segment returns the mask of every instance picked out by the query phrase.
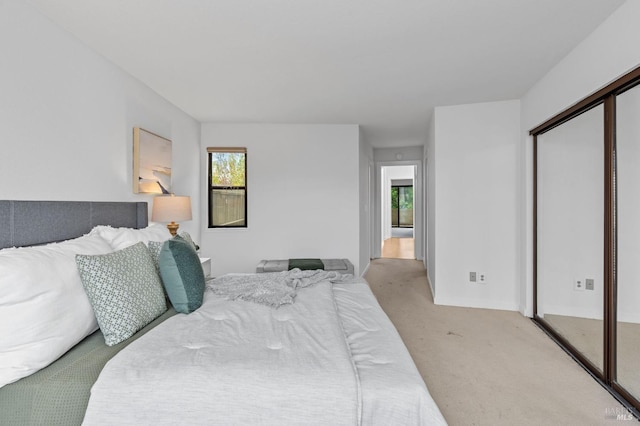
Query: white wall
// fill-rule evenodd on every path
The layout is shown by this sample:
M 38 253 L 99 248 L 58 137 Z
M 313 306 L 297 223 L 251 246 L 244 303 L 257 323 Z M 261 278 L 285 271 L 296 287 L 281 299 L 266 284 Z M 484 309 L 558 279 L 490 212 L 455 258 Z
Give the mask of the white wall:
M 533 312 L 532 277 L 532 198 L 533 179 L 532 174 L 532 144 L 528 132 L 533 128 L 640 64 L 640 50 L 637 45 L 640 38 L 640 1 L 629 0 L 619 8 L 588 37 L 529 90 L 522 99 L 522 107 L 521 120 L 522 126 L 519 151 L 521 169 L 518 178 L 521 196 L 519 202 L 519 226 L 520 282 L 524 283 L 521 289 L 520 309 L 525 315 L 532 316 Z
M 200 130 L 197 122 L 139 82 L 50 22 L 26 2 L 14 0 L 0 1 L 0 50 L 2 57 L 0 65 L 0 143 L 4 159 L 0 168 L 0 199 L 45 200 L 148 201 L 153 197 L 132 193 L 132 127 L 141 127 L 173 140 L 173 190 L 180 195 L 192 195 L 193 208 L 198 212 L 200 179 L 198 156 Z M 198 237 L 198 217 L 181 225 L 181 230 L 186 230 Z
M 360 240 L 359 249 L 360 253 L 359 257 L 360 273 L 364 274 L 369 265 L 372 254 L 372 245 L 371 241 L 372 237 L 373 209 L 374 168 L 373 155 L 373 149 L 370 144 L 363 139 L 361 129 L 359 129 L 359 181 L 360 188 L 359 192 L 360 212 Z
M 435 300 L 437 304 L 514 310 L 518 309 L 518 297 L 516 253 L 517 233 L 516 221 L 517 203 L 517 161 L 516 150 L 520 129 L 520 103 L 518 100 L 435 108 L 433 121 L 434 137 L 428 139 L 428 154 L 430 181 L 430 218 L 437 219 L 430 227 L 429 239 L 433 238 L 433 252 L 430 244 L 430 278 L 436 290 Z M 471 284 L 468 279 L 470 271 L 486 273 L 488 284 Z
M 212 276 L 228 272 L 253 272 L 260 259 L 315 258 L 349 258 L 354 264 L 356 273 L 360 273 L 360 171 L 358 166 L 360 159 L 359 129 L 357 125 L 306 125 L 216 124 L 202 124 L 201 159 L 202 180 L 206 183 L 207 167 L 206 146 L 238 146 L 247 148 L 248 229 L 207 229 L 207 189 L 202 187 L 201 199 L 202 229 L 201 254 L 212 258 Z
M 424 146 L 415 146 L 411 147 L 385 148 L 374 148 L 374 160 L 379 163 L 387 162 L 406 161 L 421 161 L 424 154 Z
M 436 267 L 436 211 L 435 207 L 436 193 L 436 160 L 435 122 L 435 118 L 433 114 L 429 123 L 423 161 L 424 169 L 425 207 L 425 242 L 424 246 L 425 256 L 425 265 L 432 293 L 435 299 L 436 292 L 435 281 Z

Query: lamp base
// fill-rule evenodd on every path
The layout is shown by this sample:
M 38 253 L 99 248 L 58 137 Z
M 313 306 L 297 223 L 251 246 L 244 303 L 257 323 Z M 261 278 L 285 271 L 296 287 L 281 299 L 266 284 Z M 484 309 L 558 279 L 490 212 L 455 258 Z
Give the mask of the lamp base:
M 173 221 L 171 223 L 167 224 L 167 227 L 172 237 L 176 236 L 178 228 L 179 228 L 179 224 L 178 224 Z

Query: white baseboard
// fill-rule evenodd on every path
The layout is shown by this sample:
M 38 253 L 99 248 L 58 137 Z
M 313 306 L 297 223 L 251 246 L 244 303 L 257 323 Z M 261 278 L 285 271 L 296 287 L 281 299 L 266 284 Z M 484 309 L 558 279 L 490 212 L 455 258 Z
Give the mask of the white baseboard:
M 371 259 L 370 259 L 363 271 L 360 275 L 360 277 L 364 277 L 364 276 L 367 272 L 371 264 Z
M 434 300 L 434 305 L 435 303 L 435 290 L 432 283 L 431 282 L 429 277 L 428 272 L 425 264 L 425 272 L 427 280 L 428 285 L 430 289 L 432 297 Z
M 501 310 L 519 312 L 519 307 L 517 303 L 503 302 L 491 300 L 481 299 L 450 298 L 449 298 L 434 296 L 434 304 L 439 305 L 462 307 Z

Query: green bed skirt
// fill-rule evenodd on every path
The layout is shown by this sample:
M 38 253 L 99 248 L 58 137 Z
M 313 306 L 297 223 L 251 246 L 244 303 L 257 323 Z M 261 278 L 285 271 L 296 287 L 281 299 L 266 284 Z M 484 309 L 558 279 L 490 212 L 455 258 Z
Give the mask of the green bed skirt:
M 170 309 L 126 341 L 110 347 L 105 344 L 103 334 L 99 330 L 90 335 L 49 366 L 33 374 L 18 381 L 0 388 L 0 425 L 22 425 L 69 426 L 81 424 L 89 401 L 90 391 L 105 364 L 121 350 L 159 324 L 176 313 L 174 309 Z

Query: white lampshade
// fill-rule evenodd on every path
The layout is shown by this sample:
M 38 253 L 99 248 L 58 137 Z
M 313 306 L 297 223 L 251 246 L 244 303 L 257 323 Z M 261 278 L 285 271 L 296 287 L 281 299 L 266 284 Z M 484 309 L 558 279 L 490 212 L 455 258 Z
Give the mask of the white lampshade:
M 177 196 L 173 195 L 159 196 L 154 198 L 153 203 L 151 222 L 170 222 L 190 220 L 192 219 L 192 214 L 190 198 L 189 196 Z

